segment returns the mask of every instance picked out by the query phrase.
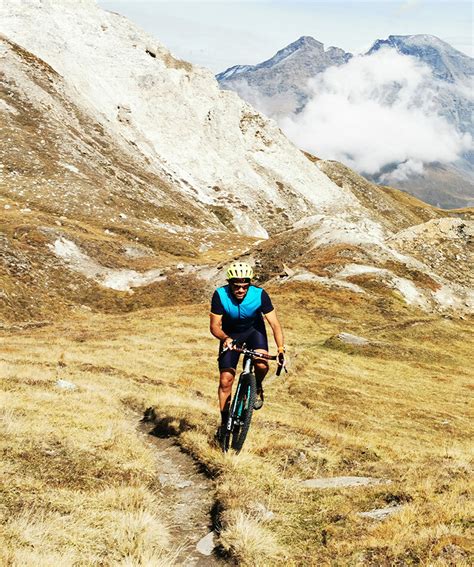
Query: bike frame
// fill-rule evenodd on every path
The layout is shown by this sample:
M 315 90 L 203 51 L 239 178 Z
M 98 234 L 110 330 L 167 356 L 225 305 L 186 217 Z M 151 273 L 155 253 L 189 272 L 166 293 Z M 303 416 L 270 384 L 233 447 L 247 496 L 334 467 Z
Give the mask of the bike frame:
M 243 373 L 251 373 L 253 369 L 254 363 L 253 365 L 253 360 L 251 357 L 247 356 L 245 356 L 243 363 Z
M 255 398 L 255 386 L 254 361 L 259 359 L 270 360 L 277 360 L 278 356 L 247 349 L 245 345 L 238 345 L 234 343 L 232 349 L 244 354 L 243 365 L 243 369 L 239 377 L 229 410 L 229 416 L 225 427 L 226 431 L 222 447 L 225 452 L 230 448 L 230 441 L 232 437 L 232 448 L 239 452 L 245 440 L 248 430 L 253 410 L 253 405 Z M 282 369 L 280 365 L 276 373 L 279 375 Z
M 241 417 L 242 409 L 244 408 L 238 408 L 236 407 L 242 385 L 241 377 L 243 374 L 247 374 L 251 372 L 252 365 L 250 359 L 246 370 L 245 367 L 239 378 L 230 409 L 229 414 L 228 422 L 226 427 L 227 431 L 231 432 L 233 428 L 235 421 Z

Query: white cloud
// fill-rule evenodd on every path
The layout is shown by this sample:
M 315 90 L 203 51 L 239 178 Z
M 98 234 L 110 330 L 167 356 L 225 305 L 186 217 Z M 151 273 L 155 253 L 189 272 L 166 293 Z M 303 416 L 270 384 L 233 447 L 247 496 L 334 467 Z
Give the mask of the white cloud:
M 338 160 L 362 173 L 374 175 L 380 172 L 384 167 L 399 164 L 392 174 L 393 181 L 405 178 L 411 173 L 421 173 L 425 164 L 437 161 L 446 163 L 454 161 L 473 144 L 470 135 L 460 133 L 439 113 L 441 109 L 435 85 L 429 68 L 414 58 L 400 54 L 392 49 L 385 49 L 364 57 L 355 57 L 343 66 L 330 68 L 310 81 L 311 98 L 302 112 L 280 120 L 280 125 L 287 135 L 300 147 L 323 158 Z

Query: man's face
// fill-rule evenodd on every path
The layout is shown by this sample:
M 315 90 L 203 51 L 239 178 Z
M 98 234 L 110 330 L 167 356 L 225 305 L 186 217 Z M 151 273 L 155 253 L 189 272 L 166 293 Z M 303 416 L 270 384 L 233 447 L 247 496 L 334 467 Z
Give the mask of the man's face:
M 240 300 L 244 298 L 247 292 L 251 282 L 247 279 L 231 279 L 230 284 L 231 290 L 236 299 Z

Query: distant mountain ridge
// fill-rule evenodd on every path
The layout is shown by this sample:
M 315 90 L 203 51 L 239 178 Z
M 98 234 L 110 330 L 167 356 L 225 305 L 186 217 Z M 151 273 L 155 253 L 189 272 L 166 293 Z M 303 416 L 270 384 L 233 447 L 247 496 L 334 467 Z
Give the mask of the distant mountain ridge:
M 353 55 L 337 47 L 330 47 L 325 51 L 324 44 L 309 36 L 301 36 L 299 39 L 280 50 L 271 58 L 256 65 L 240 65 L 234 66 L 215 76 L 222 88 L 236 91 L 243 98 L 252 104 L 258 107 L 258 101 L 252 97 L 252 89 L 258 93 L 257 98 L 273 99 L 272 107 L 275 115 L 283 115 L 293 111 L 297 111 L 304 106 L 308 98 L 306 84 L 310 78 L 332 66 L 344 64 L 351 59 Z
M 307 82 L 332 67 L 343 65 L 353 59 L 354 55 L 336 47 L 330 47 L 325 51 L 322 43 L 309 36 L 304 36 L 279 51 L 271 58 L 259 64 L 234 66 L 215 76 L 223 89 L 233 90 L 258 109 L 278 121 L 300 114 L 314 94 Z M 378 39 L 362 57 L 371 56 L 384 49 L 393 49 L 401 54 L 413 57 L 430 68 L 433 78 L 425 86 L 435 106 L 432 111 L 443 117 L 462 135 L 467 135 L 474 139 L 472 82 L 474 74 L 474 60 L 435 36 L 420 34 L 407 36 L 391 35 L 386 39 Z M 399 182 L 398 186 L 433 204 L 448 208 L 470 206 L 474 203 L 474 172 L 472 151 L 466 150 L 458 162 L 427 165 L 424 173 Z M 379 182 L 400 164 L 393 163 L 372 180 Z M 387 93 L 387 104 L 401 86 L 395 83 Z M 439 164 L 444 171 L 443 175 L 433 174 L 433 170 L 439 171 Z M 423 105 L 425 101 L 421 96 L 418 104 Z
M 207 299 L 212 287 L 223 280 L 223 267 L 232 259 L 244 257 L 256 265 L 260 280 L 347 290 L 356 298 L 379 297 L 387 307 L 394 302 L 425 311 L 474 311 L 474 294 L 471 288 L 472 263 L 466 251 L 474 230 L 470 221 L 419 203 L 407 206 L 403 194 L 389 195 L 341 164 L 320 160 L 297 149 L 274 123 L 232 93 L 220 90 L 211 72 L 173 57 L 165 47 L 120 16 L 98 8 L 93 1 L 52 0 L 26 3 L 20 12 L 16 0 L 5 0 L 0 8 L 3 35 L 0 39 L 1 77 L 0 117 L 7 142 L 0 147 L 3 168 L 0 198 L 3 225 L 0 240 L 0 316 L 8 320 L 43 320 L 72 310 L 95 309 L 118 311 Z M 319 44 L 304 40 L 300 48 L 280 55 L 276 66 L 283 68 L 307 49 L 327 54 Z
M 474 77 L 474 59 L 455 49 L 446 42 L 432 35 L 420 35 L 407 36 L 391 35 L 385 40 L 376 40 L 365 55 L 370 55 L 385 47 L 395 48 L 399 52 L 408 55 L 414 56 L 430 66 L 435 76 L 444 81 L 451 82 L 462 79 L 468 79 Z
M 324 44 L 309 36 L 301 36 L 299 39 L 280 50 L 271 58 L 263 62 L 256 65 L 237 65 L 230 68 L 223 72 L 216 75 L 216 77 L 219 82 L 233 78 L 242 73 L 257 71 L 263 69 L 270 69 L 280 64 L 293 55 L 296 54 L 300 55 L 304 53 L 325 55 L 331 60 L 337 60 L 341 55 L 344 60 L 350 59 L 352 55 L 337 47 L 329 47 L 325 53 Z

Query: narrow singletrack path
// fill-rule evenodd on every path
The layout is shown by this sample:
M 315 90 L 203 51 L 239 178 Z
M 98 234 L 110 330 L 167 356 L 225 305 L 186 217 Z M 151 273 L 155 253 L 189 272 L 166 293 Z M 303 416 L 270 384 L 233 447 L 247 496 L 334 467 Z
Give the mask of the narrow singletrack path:
M 146 438 L 147 442 L 152 445 L 156 456 L 156 474 L 162 490 L 162 494 L 167 500 L 169 508 L 168 518 L 162 518 L 170 527 L 170 532 L 172 539 L 172 545 L 180 549 L 176 565 L 187 567 L 210 567 L 227 565 L 226 561 L 213 555 L 204 555 L 196 549 L 196 544 L 213 530 L 211 512 L 214 502 L 214 486 L 212 481 L 200 470 L 198 465 L 191 456 L 184 452 L 172 437 L 157 436 L 152 433 L 154 427 L 152 423 L 141 423 L 140 430 Z

